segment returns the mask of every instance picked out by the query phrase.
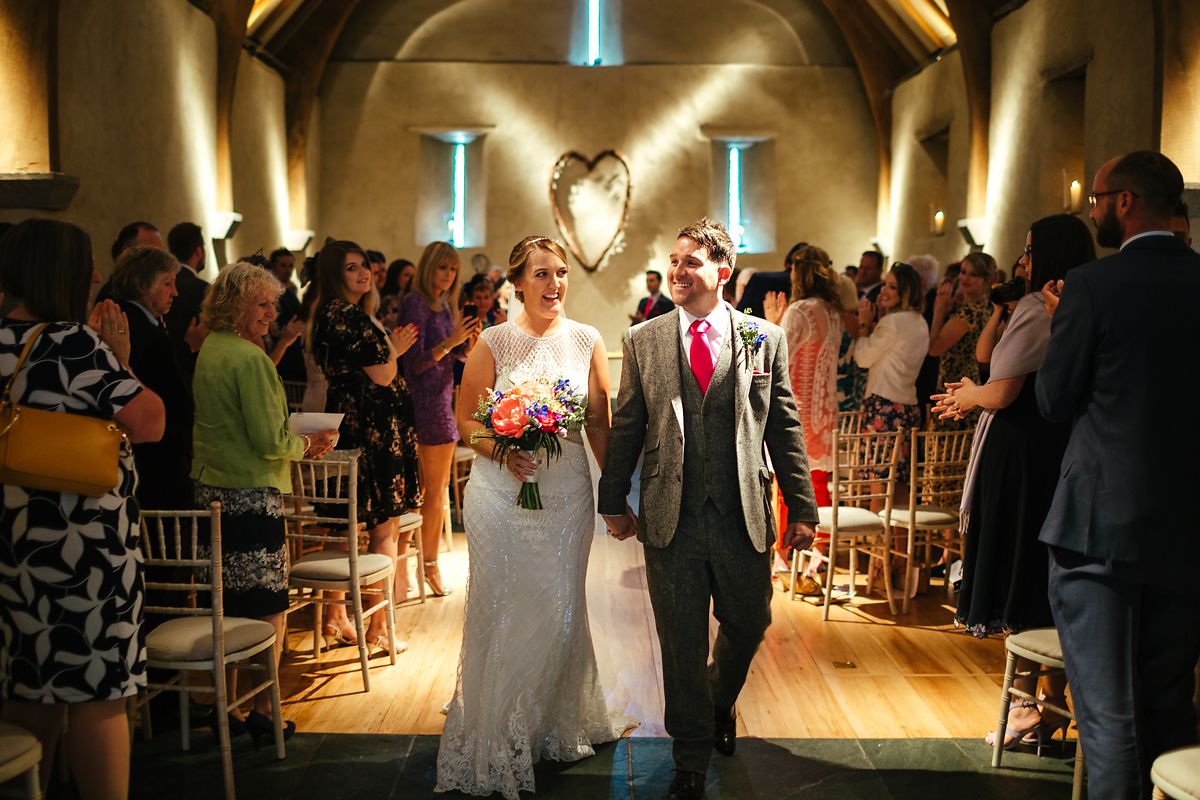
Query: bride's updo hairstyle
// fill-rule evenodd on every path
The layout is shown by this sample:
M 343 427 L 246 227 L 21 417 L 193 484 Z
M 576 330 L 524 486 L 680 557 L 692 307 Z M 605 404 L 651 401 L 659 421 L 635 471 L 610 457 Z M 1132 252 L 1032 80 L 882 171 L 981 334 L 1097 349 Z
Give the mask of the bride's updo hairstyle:
M 524 302 L 523 292 L 515 289 L 515 280 L 523 276 L 529 259 L 535 250 L 542 250 L 553 254 L 562 260 L 565 265 L 567 261 L 567 255 L 561 244 L 544 236 L 530 236 L 523 239 L 515 245 L 510 254 L 509 261 L 509 268 L 506 276 L 508 281 L 514 284 L 514 294 L 519 301 Z

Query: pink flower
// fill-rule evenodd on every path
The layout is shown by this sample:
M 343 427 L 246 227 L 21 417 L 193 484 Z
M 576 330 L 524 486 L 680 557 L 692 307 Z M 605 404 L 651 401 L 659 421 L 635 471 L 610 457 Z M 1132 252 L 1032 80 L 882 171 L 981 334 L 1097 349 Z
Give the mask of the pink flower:
M 529 417 L 527 412 L 528 400 L 518 395 L 513 394 L 505 397 L 495 405 L 491 417 L 494 431 L 498 435 L 508 437 L 516 437 L 521 435 L 529 423 Z

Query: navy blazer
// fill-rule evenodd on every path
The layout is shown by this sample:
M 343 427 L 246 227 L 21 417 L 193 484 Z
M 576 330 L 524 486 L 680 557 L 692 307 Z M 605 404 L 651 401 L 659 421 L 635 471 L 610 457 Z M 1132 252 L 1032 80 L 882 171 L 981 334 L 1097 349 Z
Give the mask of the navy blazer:
M 1132 242 L 1122 251 L 1074 269 L 1066 277 L 1045 360 L 1035 379 L 1039 410 L 1050 421 L 1074 421 L 1055 494 L 1040 536 L 1042 542 L 1095 558 L 1151 566 L 1181 561 L 1195 565 L 1200 557 L 1200 535 L 1187 502 L 1194 492 L 1194 458 L 1200 451 L 1200 427 L 1190 421 L 1195 394 L 1185 389 L 1196 358 L 1195 307 L 1200 291 L 1200 256 L 1174 236 L 1150 236 Z
M 789 269 L 776 272 L 757 272 L 750 277 L 737 304 L 737 310 L 765 319 L 764 308 L 764 299 L 768 292 L 782 292 L 790 298 L 791 292 L 791 273 Z

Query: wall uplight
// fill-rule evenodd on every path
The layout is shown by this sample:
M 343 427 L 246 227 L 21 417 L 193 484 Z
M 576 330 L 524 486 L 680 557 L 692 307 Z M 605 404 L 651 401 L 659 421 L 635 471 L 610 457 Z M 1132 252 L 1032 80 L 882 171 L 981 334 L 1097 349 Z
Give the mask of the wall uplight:
M 742 219 L 742 177 L 740 149 L 738 145 L 730 145 L 728 149 L 728 173 L 727 206 L 728 232 L 736 245 L 738 252 L 745 252 L 746 248 L 745 239 L 745 229 Z
M 931 220 L 931 234 L 935 236 L 943 236 L 945 229 L 945 213 L 940 207 L 932 211 Z
M 1067 191 L 1066 206 L 1067 210 L 1072 214 L 1076 214 L 1082 212 L 1082 184 L 1078 179 L 1074 179 L 1069 182 Z

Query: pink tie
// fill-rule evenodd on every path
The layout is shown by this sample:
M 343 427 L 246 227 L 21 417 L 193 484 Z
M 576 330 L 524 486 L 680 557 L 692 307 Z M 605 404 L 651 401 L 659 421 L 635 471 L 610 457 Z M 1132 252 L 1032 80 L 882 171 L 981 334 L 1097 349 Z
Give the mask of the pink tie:
M 689 329 L 692 334 L 689 356 L 691 369 L 696 379 L 702 394 L 706 394 L 714 372 L 714 366 L 711 353 L 706 336 L 706 331 L 712 326 L 705 320 L 701 319 L 693 322 Z

